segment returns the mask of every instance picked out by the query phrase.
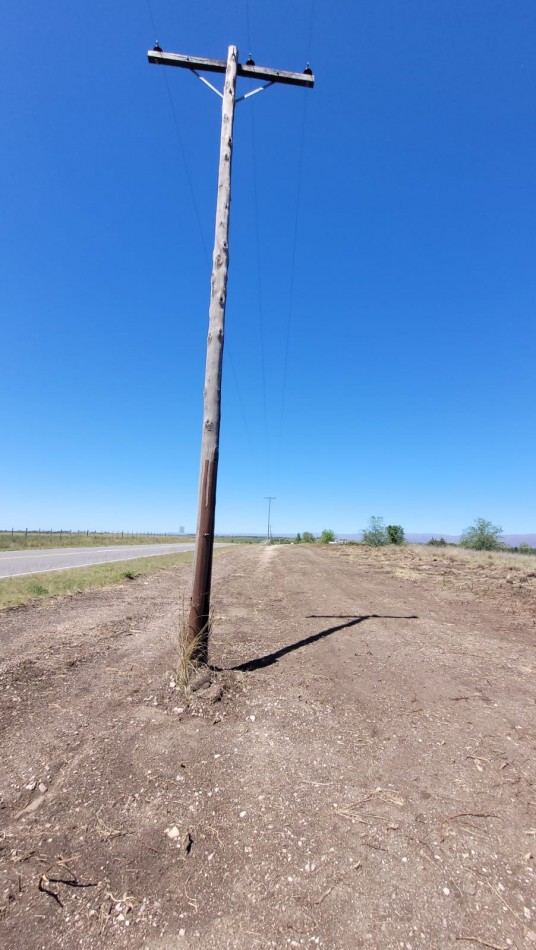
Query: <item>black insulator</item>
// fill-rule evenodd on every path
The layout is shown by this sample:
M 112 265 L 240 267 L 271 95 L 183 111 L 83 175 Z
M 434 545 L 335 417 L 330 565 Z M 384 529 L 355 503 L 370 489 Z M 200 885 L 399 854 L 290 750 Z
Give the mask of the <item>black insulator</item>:
M 307 64 L 307 65 L 303 72 L 304 72 L 305 75 L 313 75 L 313 72 L 309 64 Z
M 245 64 L 247 66 L 255 66 L 255 62 L 252 57 L 250 53 L 249 56 Z
M 162 50 L 157 40 L 156 43 L 153 49 L 153 51 L 160 52 L 162 52 Z

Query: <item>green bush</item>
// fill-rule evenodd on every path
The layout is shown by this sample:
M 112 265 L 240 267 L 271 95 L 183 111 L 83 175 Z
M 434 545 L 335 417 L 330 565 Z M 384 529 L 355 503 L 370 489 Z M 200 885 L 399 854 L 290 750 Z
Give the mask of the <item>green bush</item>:
M 363 543 L 372 546 L 381 546 L 387 544 L 387 532 L 382 517 L 372 516 L 370 519 L 368 528 L 363 530 Z
M 320 538 L 320 542 L 324 544 L 330 543 L 335 541 L 335 534 L 333 530 L 329 529 L 324 529 L 321 534 Z
M 434 546 L 443 547 L 447 546 L 447 543 L 443 537 L 439 538 L 441 539 L 431 538 L 427 543 L 427 545 Z
M 386 529 L 387 533 L 387 543 L 397 545 L 401 545 L 405 544 L 405 540 L 404 529 L 399 525 L 388 525 Z
M 316 539 L 312 533 L 305 531 L 307 532 L 303 532 L 302 538 L 303 542 L 308 543 L 314 543 Z
M 492 550 L 500 550 L 503 546 L 499 540 L 499 536 L 502 532 L 502 528 L 482 518 L 477 518 L 474 523 L 463 532 L 460 542 L 460 546 L 468 549 L 493 551 Z

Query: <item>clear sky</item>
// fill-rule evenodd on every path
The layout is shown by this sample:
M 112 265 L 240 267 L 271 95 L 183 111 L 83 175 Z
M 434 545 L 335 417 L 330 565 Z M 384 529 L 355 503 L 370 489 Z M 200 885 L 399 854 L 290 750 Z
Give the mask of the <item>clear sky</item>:
M 535 531 L 536 181 L 536 6 L 533 0 L 246 0 L 214 2 L 76 0 L 4 4 L 0 88 L 4 142 L 0 157 L 2 463 L 0 474 L 0 526 L 169 531 L 195 528 L 203 382 L 220 124 L 220 100 L 187 71 L 148 65 L 146 54 L 157 38 L 164 50 L 223 59 L 231 42 L 261 65 L 301 71 L 309 59 L 317 79 L 314 91 L 279 85 L 237 106 L 217 530 L 263 532 L 270 494 L 274 532 L 332 529 L 357 533 L 374 513 L 411 531 L 457 533 L 480 515 L 513 532 Z

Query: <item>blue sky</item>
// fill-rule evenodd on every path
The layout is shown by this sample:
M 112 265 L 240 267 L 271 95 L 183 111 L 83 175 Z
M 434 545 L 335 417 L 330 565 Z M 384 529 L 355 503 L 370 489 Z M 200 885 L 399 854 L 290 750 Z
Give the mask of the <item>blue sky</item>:
M 0 372 L 3 460 L 0 476 L 0 526 L 167 531 L 195 527 L 203 382 L 220 122 L 220 100 L 187 72 L 148 65 L 145 53 L 157 38 L 165 50 L 224 59 L 230 42 L 261 65 L 301 71 L 309 59 L 318 81 L 313 91 L 279 85 L 237 106 L 217 524 L 219 531 L 264 531 L 269 494 L 274 532 L 332 529 L 357 533 L 374 513 L 411 531 L 457 532 L 482 515 L 510 532 L 536 531 L 534 418 L 536 189 L 536 9 L 533 0 L 368 0 L 358 2 L 229 0 L 226 4 L 166 0 L 18 2 L 3 11 L 4 51 L 0 62 L 4 144 L 1 154 L 2 359 Z

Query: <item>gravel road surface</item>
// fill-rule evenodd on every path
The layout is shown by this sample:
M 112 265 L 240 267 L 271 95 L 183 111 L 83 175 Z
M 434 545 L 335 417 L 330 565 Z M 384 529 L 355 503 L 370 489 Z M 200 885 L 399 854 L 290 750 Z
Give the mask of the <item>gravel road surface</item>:
M 0 841 L 0 945 L 16 950 L 284 950 L 510 950 L 536 949 L 536 663 L 536 578 L 530 561 L 428 548 L 339 548 L 320 545 L 231 545 L 215 559 L 210 664 L 195 688 L 184 693 L 177 684 L 177 633 L 191 586 L 190 563 L 106 588 L 38 602 L 0 614 L 0 775 L 2 834 Z

